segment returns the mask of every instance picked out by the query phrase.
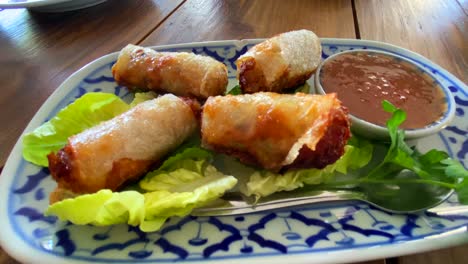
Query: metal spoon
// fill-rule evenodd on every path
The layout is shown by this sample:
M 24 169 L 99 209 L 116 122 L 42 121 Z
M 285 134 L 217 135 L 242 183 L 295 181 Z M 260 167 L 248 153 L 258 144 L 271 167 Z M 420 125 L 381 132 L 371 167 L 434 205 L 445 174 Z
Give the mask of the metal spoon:
M 191 214 L 197 216 L 211 216 L 234 215 L 265 211 L 296 206 L 300 206 L 325 202 L 330 202 L 352 200 L 361 200 L 385 211 L 393 213 L 412 213 L 429 209 L 445 201 L 454 191 L 443 187 L 436 187 L 423 184 L 410 183 L 389 185 L 379 184 L 374 184 L 364 185 L 354 189 L 348 190 L 318 190 L 314 187 L 305 187 L 293 191 L 276 193 L 266 197 L 262 198 L 255 202 L 252 198 L 246 197 L 238 192 L 227 193 L 222 199 L 216 203 L 203 207 L 195 209 Z M 414 177 L 409 174 L 404 177 Z

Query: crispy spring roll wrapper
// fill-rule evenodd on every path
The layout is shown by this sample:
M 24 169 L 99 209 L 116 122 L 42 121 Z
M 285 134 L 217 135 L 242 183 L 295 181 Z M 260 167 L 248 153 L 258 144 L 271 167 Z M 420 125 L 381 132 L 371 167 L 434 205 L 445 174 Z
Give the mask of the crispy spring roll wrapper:
M 344 147 L 350 135 L 350 124 L 346 109 L 337 98 L 336 94 L 320 95 L 315 95 L 299 93 L 295 94 L 282 94 L 263 92 L 254 94 L 210 97 L 203 106 L 201 130 L 202 134 L 202 143 L 204 147 L 239 158 L 244 163 L 261 167 L 274 171 L 278 171 L 284 168 L 322 168 L 329 164 L 334 163 L 344 152 Z
M 73 193 L 93 193 L 103 189 L 116 190 L 128 181 L 136 180 L 170 151 L 177 147 L 197 129 L 198 121 L 196 117 L 197 103 L 189 99 L 185 100 L 169 94 L 144 102 L 114 118 L 69 138 L 66 146 L 56 153 L 48 154 L 50 172 L 54 180 L 58 183 L 58 187 L 51 195 L 50 199 L 52 203 L 66 197 L 73 196 Z
M 304 30 L 298 30 L 285 33 L 276 36 L 258 44 L 253 47 L 235 61 L 238 71 L 238 76 L 240 86 L 244 93 L 253 93 L 261 91 L 281 93 L 283 91 L 301 84 L 311 77 L 321 61 L 321 45 L 320 40 L 312 31 Z
M 225 92 L 228 81 L 226 65 L 210 57 L 183 52 L 158 52 L 151 49 L 129 44 L 124 48 L 121 51 L 117 61 L 112 67 L 112 71 L 114 78 L 118 84 L 125 86 L 132 90 L 154 91 L 160 93 L 172 93 L 179 96 L 195 97 L 201 99 L 205 99 L 210 96 L 221 95 Z

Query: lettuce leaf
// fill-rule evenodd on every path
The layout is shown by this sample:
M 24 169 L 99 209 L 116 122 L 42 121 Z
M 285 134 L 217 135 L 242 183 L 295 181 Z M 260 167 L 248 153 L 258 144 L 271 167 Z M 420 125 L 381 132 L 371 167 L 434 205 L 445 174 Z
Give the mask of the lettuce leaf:
M 71 136 L 77 134 L 102 122 L 110 119 L 126 111 L 142 102 L 156 98 L 157 94 L 153 92 L 140 93 L 136 93 L 134 99 L 129 105 L 123 101 L 116 95 L 108 93 L 93 92 L 85 94 L 74 102 L 63 109 L 53 118 L 23 137 L 23 157 L 28 161 L 40 166 L 48 166 L 47 154 L 60 149 L 67 143 L 67 139 Z
M 68 220 L 79 225 L 90 224 L 101 226 L 124 223 L 135 226 L 142 222 L 145 216 L 144 205 L 144 195 L 135 191 L 115 192 L 105 189 L 93 194 L 85 194 L 72 199 L 68 199 L 55 203 L 48 208 L 45 213 L 47 215 L 56 215 L 61 221 Z
M 158 94 L 152 91 L 148 92 L 142 92 L 136 93 L 135 92 L 133 101 L 130 103 L 130 107 L 133 107 L 142 102 L 156 98 L 158 95 Z
M 131 190 L 120 192 L 112 192 L 108 190 L 102 190 L 94 194 L 87 194 L 53 204 L 46 210 L 46 215 L 56 215 L 62 220 L 67 220 L 73 223 L 78 224 L 109 225 L 123 223 L 139 227 L 144 233 L 159 230 L 167 218 L 174 216 L 184 216 L 189 214 L 194 208 L 199 207 L 219 198 L 227 191 L 233 188 L 237 183 L 237 179 L 232 176 L 224 175 L 208 163 L 211 153 L 199 148 L 188 148 L 168 159 L 159 169 L 148 174 L 139 184 L 144 193 Z
M 139 186 L 142 190 L 149 191 L 159 191 L 182 192 L 197 188 L 197 187 L 225 177 L 226 176 L 209 163 L 213 156 L 211 152 L 198 147 L 190 147 L 192 148 L 187 148 L 176 154 L 170 157 L 156 170 L 146 174 L 144 178 L 139 181 Z
M 147 175 L 146 177 L 152 177 L 150 176 L 156 174 L 160 171 L 172 171 L 179 168 L 187 168 L 183 161 L 187 161 L 190 163 L 195 161 L 193 160 L 210 160 L 213 158 L 213 154 L 209 151 L 198 147 L 188 147 L 178 151 L 172 156 L 165 160 L 163 164 L 159 167 L 157 171 L 154 172 Z M 200 173 L 200 170 L 194 170 Z
M 130 109 L 130 107 L 117 96 L 113 94 L 103 93 L 87 93 L 60 111 L 56 116 L 33 131 L 26 134 L 23 138 L 23 155 L 24 159 L 37 165 L 42 166 L 48 166 L 47 154 L 60 149 L 67 143 L 67 139 L 71 136 L 77 134 L 102 122 L 110 119 Z
M 140 229 L 144 229 L 148 232 L 158 230 L 165 222 L 168 217 L 154 217 L 151 219 L 145 219 L 146 212 L 145 207 L 145 195 L 135 191 L 113 192 L 111 190 L 105 189 L 93 194 L 85 194 L 72 199 L 67 199 L 52 205 L 46 210 L 45 215 L 54 215 L 63 221 L 69 221 L 75 224 L 82 225 L 90 224 L 98 226 L 104 226 L 118 224 L 128 224 L 134 226 L 140 226 Z
M 332 180 L 335 173 L 346 174 L 349 169 L 355 170 L 363 167 L 368 164 L 371 159 L 373 151 L 373 145 L 367 141 L 353 137 L 345 147 L 345 154 L 333 164 L 331 164 L 322 169 L 310 169 L 290 170 L 283 174 L 275 173 L 267 171 L 257 171 L 252 174 L 246 184 L 246 188 L 241 190 L 245 195 L 249 196 L 254 195 L 257 199 L 263 197 L 267 196 L 273 193 L 283 191 L 290 191 L 308 185 L 317 185 Z
M 218 172 L 219 175 L 210 175 L 210 172 L 207 172 L 207 177 L 200 181 L 198 177 L 195 177 L 183 187 L 178 190 L 171 191 L 165 190 L 156 191 L 145 193 L 146 210 L 147 218 L 152 219 L 153 217 L 166 216 L 184 216 L 189 214 L 194 208 L 203 206 L 216 199 L 221 197 L 224 193 L 232 188 L 236 185 L 237 181 L 233 176 L 226 176 Z M 216 171 L 215 169 L 210 171 L 212 172 Z M 208 166 L 213 169 L 215 167 Z
M 299 86 L 294 89 L 294 93 L 309 93 L 310 89 L 310 86 L 308 82 L 305 82 L 305 83 Z

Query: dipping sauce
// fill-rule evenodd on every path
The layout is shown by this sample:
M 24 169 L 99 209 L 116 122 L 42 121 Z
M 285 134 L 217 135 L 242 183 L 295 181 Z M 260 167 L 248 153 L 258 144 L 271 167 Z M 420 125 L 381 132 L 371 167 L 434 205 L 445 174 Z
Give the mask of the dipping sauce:
M 392 116 L 383 110 L 381 104 L 384 99 L 407 112 L 407 119 L 401 127 L 407 129 L 413 129 L 425 127 L 441 118 L 447 107 L 442 90 L 428 74 L 422 72 L 415 66 L 403 60 L 390 56 L 378 53 L 355 51 L 357 52 L 344 53 L 332 59 L 323 65 L 319 75 L 321 84 L 326 93 L 336 92 L 340 99 L 349 110 L 351 114 L 359 118 L 378 125 L 385 126 L 385 122 Z

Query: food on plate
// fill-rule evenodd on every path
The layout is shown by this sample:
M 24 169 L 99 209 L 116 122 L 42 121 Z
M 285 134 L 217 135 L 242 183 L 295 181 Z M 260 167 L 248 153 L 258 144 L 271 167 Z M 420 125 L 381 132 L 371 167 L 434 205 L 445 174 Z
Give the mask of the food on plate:
M 231 163 L 223 162 L 235 168 L 250 175 L 244 186 L 240 186 L 239 190 L 248 196 L 252 195 L 261 203 L 261 198 L 279 191 L 290 191 L 298 188 L 305 187 L 304 192 L 312 195 L 315 191 L 351 189 L 358 197 L 389 209 L 413 211 L 422 209 L 440 202 L 442 197 L 448 197 L 452 190 L 456 191 L 459 201 L 464 204 L 468 203 L 468 172 L 460 162 L 450 158 L 447 153 L 435 149 L 422 153 L 406 144 L 404 131 L 397 129 L 406 118 L 406 113 L 392 104 L 385 100 L 382 107 L 393 115 L 387 122 L 387 129 L 391 142 L 370 142 L 365 139 L 354 136 L 350 139 L 345 147 L 345 154 L 334 163 L 329 165 L 322 169 L 290 169 L 283 173 L 275 173 L 270 171 L 254 169 L 246 170 L 237 162 Z M 272 202 L 278 199 L 285 199 L 294 198 L 295 193 L 290 194 L 284 193 L 274 198 L 267 198 L 264 202 Z
M 425 127 L 440 119 L 447 108 L 445 96 L 435 79 L 420 70 L 414 65 L 404 60 L 379 52 L 365 51 L 343 52 L 331 58 L 321 67 L 319 75 L 321 86 L 325 92 L 336 93 L 347 107 L 352 115 L 378 125 L 385 126 L 385 121 L 390 117 L 390 113 L 384 111 L 381 106 L 382 100 L 388 100 L 397 107 L 405 110 L 408 114 L 407 121 L 401 125 L 405 129 L 413 129 Z
M 190 144 L 185 143 L 170 154 L 156 170 L 148 172 L 138 183 L 137 187 L 131 185 L 118 192 L 106 189 L 93 193 L 74 196 L 51 205 L 46 211 L 45 215 L 56 215 L 61 219 L 77 224 L 110 225 L 124 223 L 138 227 L 145 232 L 157 231 L 164 224 L 168 217 L 188 215 L 194 209 L 223 196 L 225 192 L 233 189 L 237 182 L 246 187 L 244 193 L 259 198 L 280 191 L 289 191 L 301 187 L 314 185 L 323 189 L 351 188 L 356 191 L 371 192 L 374 198 L 391 199 L 400 195 L 400 188 L 388 190 L 388 186 L 419 183 L 427 185 L 432 191 L 433 187 L 452 188 L 458 192 L 460 201 L 468 203 L 466 192 L 468 173 L 459 162 L 449 158 L 446 153 L 434 150 L 422 154 L 410 148 L 403 142 L 405 135 L 396 129 L 406 117 L 404 112 L 386 105 L 393 113 L 388 125 L 392 140 L 391 144 L 384 144 L 383 149 L 387 149 L 387 154 L 384 159 L 381 154 L 373 156 L 373 145 L 368 141 L 354 137 L 350 139 L 345 147 L 345 153 L 336 162 L 321 169 L 298 169 L 290 168 L 280 173 L 250 168 L 247 177 L 236 179 L 224 171 L 220 172 L 211 163 L 214 154 L 200 148 L 196 140 Z M 405 179 L 397 176 L 400 170 L 413 170 L 420 178 Z M 371 168 L 359 170 L 367 165 L 371 158 L 375 159 Z M 55 125 L 63 121 L 58 120 Z M 348 174 L 350 170 L 355 172 Z
M 103 189 L 116 190 L 127 182 L 136 180 L 146 172 L 154 163 L 161 162 L 161 158 L 179 145 L 195 131 L 198 125 L 196 117 L 197 103 L 189 99 L 185 100 L 172 95 L 165 95 L 155 99 L 141 103 L 128 111 L 114 118 L 73 136 L 68 139 L 68 144 L 56 153 L 48 154 L 50 172 L 54 180 L 58 182 L 58 187 L 50 196 L 51 203 L 61 200 L 64 196 L 68 196 L 69 192 L 78 193 L 93 193 Z
M 270 170 L 277 171 L 283 168 L 322 168 L 329 164 L 334 163 L 344 152 L 344 147 L 350 135 L 350 125 L 346 109 L 337 98 L 335 94 L 323 95 L 315 95 L 299 93 L 295 94 L 282 94 L 264 92 L 260 93 L 232 96 L 234 95 L 210 97 L 206 102 L 203 108 L 201 125 L 202 145 L 207 148 L 237 157 L 244 163 L 258 166 Z
M 315 71 L 321 61 L 321 44 L 319 39 L 312 31 L 304 30 L 299 30 L 280 34 L 254 46 L 237 59 L 236 63 L 240 87 L 244 93 L 253 93 L 261 91 L 274 92 L 281 92 L 299 85 L 305 82 Z
M 226 67 L 210 58 L 186 53 L 159 52 L 131 45 L 124 48 L 112 70 L 117 82 L 135 91 L 148 90 L 152 93 L 137 94 L 130 105 L 113 94 L 87 93 L 32 132 L 25 135 L 23 155 L 25 159 L 41 166 L 49 166 L 52 177 L 59 184 L 50 196 L 51 204 L 44 213 L 75 224 L 110 225 L 124 223 L 138 227 L 145 232 L 158 231 L 169 217 L 188 215 L 196 208 L 217 202 L 228 191 L 238 191 L 257 200 L 274 193 L 306 187 L 310 190 L 349 189 L 375 198 L 401 201 L 396 198 L 421 194 L 411 186 L 423 184 L 431 190 L 441 188 L 456 190 L 462 203 L 468 203 L 468 173 L 461 164 L 442 151 L 432 150 L 423 154 L 405 144 L 403 131 L 397 129 L 406 118 L 406 113 L 385 101 L 383 108 L 392 114 L 386 123 L 391 142 L 370 141 L 350 134 L 350 123 L 347 109 L 335 93 L 320 95 L 298 93 L 297 85 L 309 78 L 321 60 L 320 42 L 311 31 L 303 30 L 285 33 L 261 43 L 239 58 L 238 63 L 240 85 L 230 90 L 228 96 L 210 96 L 224 94 L 227 81 Z M 171 93 L 197 98 L 187 99 L 168 94 L 155 98 L 156 92 Z M 296 94 L 282 94 L 276 93 L 294 87 Z M 402 171 L 413 173 L 411 178 L 399 177 Z M 206 100 L 202 111 L 196 99 Z
M 307 186 L 322 186 L 335 181 L 336 175 L 345 175 L 349 172 L 357 170 L 366 166 L 372 158 L 373 150 L 373 145 L 366 140 L 355 137 L 351 137 L 348 141 L 343 155 L 335 162 L 320 169 L 315 168 L 297 169 L 290 169 L 280 173 L 264 170 L 255 170 L 250 173 L 248 181 L 238 189 L 246 196 L 252 196 L 257 199 L 271 195 L 271 194 L 283 191 L 290 191 Z
M 112 73 L 116 82 L 121 85 L 126 86 L 131 90 L 148 91 L 154 91 L 160 93 L 172 93 L 179 96 L 195 97 L 199 99 L 206 99 L 206 97 L 224 94 L 228 81 L 226 65 L 210 57 L 183 52 L 158 52 L 151 49 L 137 46 L 129 44 L 121 50 L 117 61 L 112 68 Z
M 98 92 L 94 92 L 85 94 L 61 110 L 52 118 L 33 131 L 25 134 L 23 138 L 23 155 L 24 159 L 38 166 L 48 167 L 48 162 L 47 155 L 52 152 L 56 152 L 66 145 L 68 138 L 96 125 L 104 121 L 106 121 L 130 109 L 130 106 L 119 97 L 114 94 Z M 139 96 L 136 93 L 134 102 Z
M 150 232 L 160 229 L 168 218 L 174 216 L 184 216 L 190 213 L 194 208 L 202 206 L 217 199 L 236 185 L 237 179 L 232 176 L 222 174 L 208 162 L 213 155 L 205 150 L 195 147 L 187 147 L 181 146 L 176 153 L 162 163 L 158 169 L 147 174 L 140 182 L 141 189 L 137 187 L 130 187 L 118 192 L 113 192 L 108 189 L 101 190 L 95 193 L 80 195 L 71 199 L 67 199 L 53 204 L 48 207 L 45 214 L 58 216 L 60 220 L 82 225 L 89 224 L 100 226 L 124 223 L 134 226 L 138 226 L 141 231 Z

